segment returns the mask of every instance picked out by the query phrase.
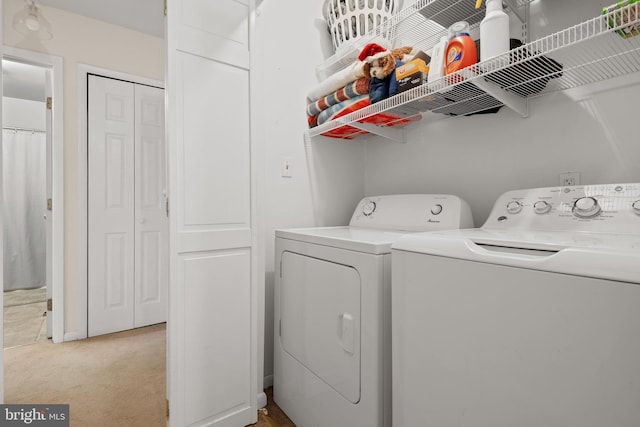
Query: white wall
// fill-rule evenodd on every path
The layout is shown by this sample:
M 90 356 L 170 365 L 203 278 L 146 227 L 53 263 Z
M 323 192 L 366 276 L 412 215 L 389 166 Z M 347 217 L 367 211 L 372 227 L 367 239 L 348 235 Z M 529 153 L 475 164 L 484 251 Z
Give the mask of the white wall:
M 637 142 L 636 114 L 627 100 L 640 96 L 640 87 L 637 76 L 633 85 L 606 92 L 585 92 L 583 100 L 574 100 L 569 96 L 578 92 L 559 93 L 531 102 L 530 117 L 522 118 L 504 108 L 498 114 L 458 118 L 437 123 L 422 129 L 412 129 L 408 143 L 404 145 L 376 142 L 367 145 L 366 193 L 370 195 L 386 193 L 417 192 L 449 193 L 458 195 L 470 203 L 477 227 L 485 221 L 495 200 L 502 193 L 511 189 L 559 185 L 559 172 L 581 171 L 581 182 L 587 184 L 622 182 L 640 182 L 640 170 L 636 167 L 640 154 L 640 146 Z
M 254 47 L 261 53 L 253 70 L 258 73 L 261 83 L 255 97 L 262 115 L 253 118 L 259 131 L 256 142 L 264 147 L 264 193 L 260 196 L 263 202 L 265 215 L 264 227 L 266 252 L 265 309 L 265 387 L 270 385 L 273 368 L 273 337 L 274 231 L 279 228 L 344 224 L 348 222 L 356 204 L 364 195 L 364 143 L 348 142 L 321 137 L 305 145 L 303 133 L 307 127 L 305 94 L 316 84 L 315 65 L 323 61 L 329 39 L 326 24 L 322 17 L 322 0 L 304 1 L 282 0 L 278 1 L 263 1 L 257 10 L 256 28 L 259 45 Z M 292 163 L 292 178 L 281 178 L 280 163 L 282 158 L 289 158 Z
M 43 13 L 52 25 L 54 39 L 42 41 L 28 40 L 12 29 L 11 23 L 14 14 L 23 8 L 25 4 L 23 0 L 4 0 L 4 41 L 5 45 L 49 54 L 62 57 L 64 61 L 64 155 L 65 182 L 64 186 L 65 244 L 65 333 L 78 331 L 77 272 L 77 217 L 78 213 L 77 194 L 77 154 L 78 150 L 77 119 L 77 64 L 86 64 L 158 80 L 164 80 L 164 40 L 159 38 L 70 13 L 54 8 L 42 6 Z
M 3 127 L 12 127 L 46 131 L 46 104 L 43 102 L 7 97 L 3 97 L 2 120 Z

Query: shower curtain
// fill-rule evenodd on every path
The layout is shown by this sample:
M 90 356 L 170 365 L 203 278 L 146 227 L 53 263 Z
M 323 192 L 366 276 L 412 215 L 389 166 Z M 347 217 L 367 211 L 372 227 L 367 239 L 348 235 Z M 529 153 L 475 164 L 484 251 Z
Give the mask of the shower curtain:
M 3 174 L 3 201 L 2 218 L 4 238 L 4 291 L 44 287 L 46 283 L 46 251 L 45 240 L 46 226 L 44 218 L 46 212 L 46 133 L 25 131 L 3 130 Z

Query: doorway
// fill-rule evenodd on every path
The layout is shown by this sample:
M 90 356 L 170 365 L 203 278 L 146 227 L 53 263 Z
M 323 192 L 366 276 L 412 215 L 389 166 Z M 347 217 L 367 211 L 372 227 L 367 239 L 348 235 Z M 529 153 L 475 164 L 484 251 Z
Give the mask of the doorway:
M 63 274 L 64 258 L 62 236 L 63 225 L 62 124 L 62 58 L 5 46 L 3 56 L 4 82 L 3 147 L 3 205 L 5 308 L 4 323 L 5 347 L 26 344 L 50 338 L 57 343 L 63 341 L 64 331 Z
M 47 176 L 47 143 L 45 89 L 46 70 L 40 67 L 3 59 L 4 85 L 3 95 L 2 202 L 4 261 L 3 265 L 4 287 L 4 348 L 34 343 L 47 338 L 46 303 L 47 297 L 47 226 L 46 222 Z

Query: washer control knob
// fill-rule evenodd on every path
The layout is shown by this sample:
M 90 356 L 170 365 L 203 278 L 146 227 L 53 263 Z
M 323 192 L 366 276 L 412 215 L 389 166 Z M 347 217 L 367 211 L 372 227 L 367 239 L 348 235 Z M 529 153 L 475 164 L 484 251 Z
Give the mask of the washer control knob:
M 437 204 L 431 208 L 431 213 L 434 215 L 438 215 L 443 211 L 443 207 L 441 204 Z M 639 204 L 640 206 L 640 203 Z
M 581 197 L 574 203 L 573 210 L 574 215 L 581 218 L 589 218 L 593 217 L 597 215 L 601 212 L 601 208 L 596 199 L 592 197 Z
M 522 209 L 522 205 L 520 202 L 516 201 L 509 201 L 511 202 L 507 203 L 506 208 L 508 213 L 513 214 L 519 213 Z
M 363 215 L 368 216 L 372 215 L 375 212 L 376 208 L 376 203 L 373 201 L 369 200 L 364 203 L 362 210 Z
M 632 208 L 633 210 L 636 214 L 640 215 L 640 200 L 636 200 L 636 201 L 632 203 Z
M 551 209 L 551 204 L 545 201 L 536 201 L 538 202 L 534 203 L 533 208 L 536 214 L 543 214 L 548 213 Z

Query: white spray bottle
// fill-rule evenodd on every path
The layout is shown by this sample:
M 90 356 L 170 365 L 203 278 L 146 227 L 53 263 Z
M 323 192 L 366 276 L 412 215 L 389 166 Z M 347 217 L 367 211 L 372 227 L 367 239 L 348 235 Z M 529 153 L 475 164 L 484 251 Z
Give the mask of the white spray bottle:
M 504 11 L 502 5 L 502 0 L 486 0 L 486 14 L 480 24 L 480 60 L 484 61 L 509 51 L 510 45 L 509 22 L 509 17 Z

